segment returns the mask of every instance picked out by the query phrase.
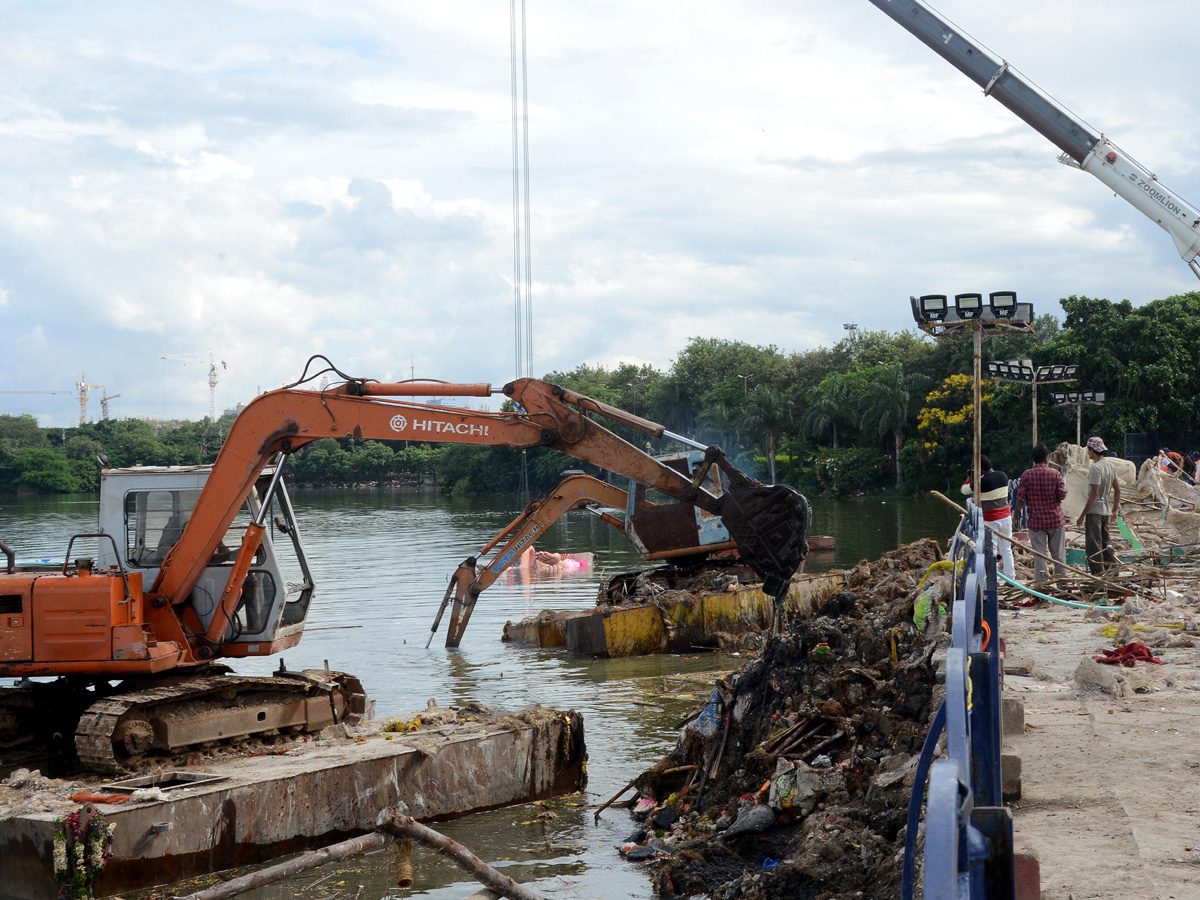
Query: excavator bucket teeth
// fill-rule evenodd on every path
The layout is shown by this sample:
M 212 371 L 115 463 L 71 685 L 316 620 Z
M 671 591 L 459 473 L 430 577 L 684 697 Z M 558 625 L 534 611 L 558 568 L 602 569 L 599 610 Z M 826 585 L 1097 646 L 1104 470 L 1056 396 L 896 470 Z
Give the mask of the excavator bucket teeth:
M 755 485 L 730 490 L 723 495 L 722 520 L 737 543 L 741 557 L 763 581 L 764 593 L 777 598 L 785 594 L 791 579 L 808 554 L 807 538 L 811 519 L 811 507 L 803 495 L 786 485 Z

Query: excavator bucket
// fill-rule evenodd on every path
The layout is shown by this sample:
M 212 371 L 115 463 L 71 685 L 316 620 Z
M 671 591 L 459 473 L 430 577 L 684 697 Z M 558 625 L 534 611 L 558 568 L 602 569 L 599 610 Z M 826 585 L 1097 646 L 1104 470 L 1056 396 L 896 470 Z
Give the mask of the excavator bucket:
M 737 543 L 741 558 L 763 579 L 763 592 L 779 600 L 785 596 L 792 577 L 808 555 L 807 537 L 811 520 L 811 508 L 804 495 L 785 485 L 753 485 L 731 488 L 722 497 L 721 519 Z
M 446 600 L 450 600 L 452 588 L 453 594 L 450 610 L 451 614 L 447 629 L 445 647 L 450 648 L 457 648 L 460 644 L 479 594 L 472 594 L 470 587 L 475 579 L 475 558 L 471 557 L 460 564 L 452 577 L 443 606 L 444 611 Z M 433 627 L 435 631 L 441 618 L 440 610 Z

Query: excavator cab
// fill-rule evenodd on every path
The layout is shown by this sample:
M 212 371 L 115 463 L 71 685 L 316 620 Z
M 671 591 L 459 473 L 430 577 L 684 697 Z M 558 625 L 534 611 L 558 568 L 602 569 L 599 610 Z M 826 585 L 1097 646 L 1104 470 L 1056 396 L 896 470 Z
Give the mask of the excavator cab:
M 648 560 L 702 556 L 722 551 L 731 551 L 737 548 L 720 516 L 690 503 L 681 502 L 663 493 L 631 480 L 626 504 L 625 533 L 641 555 Z M 692 480 L 705 461 L 705 450 L 692 450 L 655 457 L 659 462 Z M 720 496 L 726 490 L 719 467 L 711 466 L 699 485 L 714 496 Z
M 144 585 L 153 584 L 167 555 L 182 534 L 211 470 L 211 466 L 139 467 L 107 470 L 101 478 L 100 529 L 116 538 L 125 569 L 141 573 Z M 256 649 L 302 632 L 312 596 L 313 583 L 292 506 L 281 481 L 270 497 L 266 521 L 270 522 L 243 582 L 240 601 L 226 636 L 225 655 L 253 655 Z M 205 630 L 214 617 L 247 525 L 258 512 L 275 467 L 267 467 L 192 590 L 190 605 Z M 99 564 L 103 570 L 116 564 L 112 541 L 100 545 Z

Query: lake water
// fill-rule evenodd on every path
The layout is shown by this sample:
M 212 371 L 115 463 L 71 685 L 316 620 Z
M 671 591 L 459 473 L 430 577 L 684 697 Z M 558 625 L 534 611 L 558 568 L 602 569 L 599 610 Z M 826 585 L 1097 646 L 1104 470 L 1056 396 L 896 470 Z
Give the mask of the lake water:
M 540 550 L 595 552 L 597 562 L 590 570 L 552 580 L 530 581 L 509 573 L 482 595 L 459 650 L 444 649 L 445 624 L 428 650 L 424 645 L 451 572 L 521 511 L 517 499 L 452 500 L 431 492 L 405 489 L 293 490 L 293 502 L 317 587 L 303 642 L 282 655 L 289 669 L 329 665 L 360 675 L 381 717 L 420 710 L 431 697 L 443 706 L 473 699 L 506 713 L 537 703 L 582 712 L 589 751 L 587 805 L 598 805 L 672 748 L 677 733 L 673 727 L 689 710 L 693 701 L 663 696 L 663 675 L 728 670 L 744 661 L 721 654 L 606 660 L 501 644 L 501 626 L 546 609 L 590 608 L 604 576 L 644 564 L 623 536 L 587 512 L 574 512 L 547 531 L 538 543 Z M 554 803 L 552 819 L 540 818 L 541 806 L 515 807 L 447 822 L 438 827 L 517 880 L 552 898 L 645 898 L 651 895 L 646 869 L 622 861 L 613 847 L 633 830 L 626 812 L 611 809 L 593 826 L 591 810 Z M 812 533 L 834 535 L 836 550 L 811 555 L 806 572 L 847 567 L 924 536 L 946 541 L 958 518 L 937 500 L 886 500 L 863 497 L 837 501 L 815 499 Z M 299 895 L 323 900 L 339 888 L 351 896 L 362 883 L 361 900 L 398 896 L 458 900 L 478 887 L 451 864 L 418 850 L 415 886 L 403 891 L 393 888 L 390 855 L 384 854 L 349 863 L 310 892 L 306 890 L 324 871 L 242 895 L 250 900 L 281 900 Z M 63 557 L 70 535 L 96 529 L 97 500 L 93 497 L 0 497 L 0 537 L 22 558 Z M 267 673 L 278 665 L 276 658 L 238 663 L 240 673 Z

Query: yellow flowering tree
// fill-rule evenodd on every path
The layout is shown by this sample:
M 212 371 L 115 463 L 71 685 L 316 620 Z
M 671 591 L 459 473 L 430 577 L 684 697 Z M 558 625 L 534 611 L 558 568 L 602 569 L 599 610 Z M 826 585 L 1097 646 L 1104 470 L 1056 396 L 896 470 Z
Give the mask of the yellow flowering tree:
M 912 460 L 923 472 L 937 480 L 935 473 L 941 471 L 949 485 L 966 472 L 971 462 L 973 431 L 973 377 L 965 374 L 955 374 L 946 378 L 926 396 L 924 405 L 918 413 L 916 438 L 907 445 L 912 450 Z M 982 385 L 982 403 L 985 410 L 994 395 L 991 383 L 985 380 Z

